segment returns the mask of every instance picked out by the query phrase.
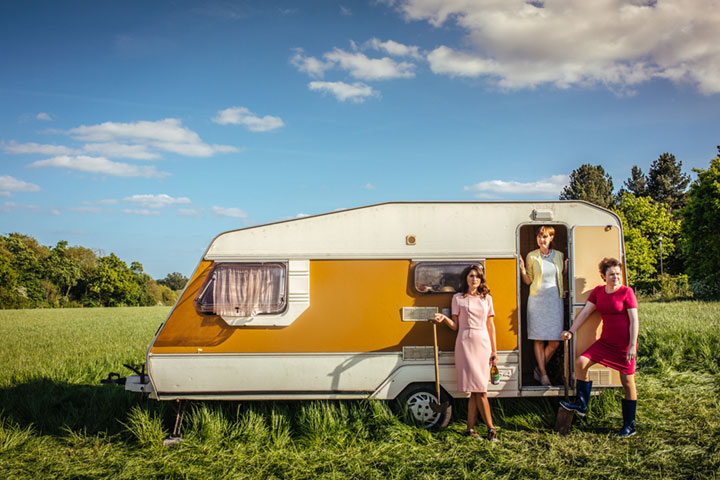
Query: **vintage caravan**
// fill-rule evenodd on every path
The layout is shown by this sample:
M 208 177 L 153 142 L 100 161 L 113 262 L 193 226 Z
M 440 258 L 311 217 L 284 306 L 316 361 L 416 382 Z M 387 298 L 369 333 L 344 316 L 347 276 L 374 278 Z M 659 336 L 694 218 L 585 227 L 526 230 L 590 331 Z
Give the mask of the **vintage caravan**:
M 494 302 L 501 383 L 490 387 L 490 397 L 557 396 L 562 393 L 561 367 L 553 386 L 542 386 L 533 381 L 533 349 L 524 332 L 527 288 L 520 280 L 518 258 L 536 248 L 535 231 L 539 225 L 553 225 L 556 231 L 554 247 L 570 257 L 566 301 L 566 325 L 583 305 L 592 288 L 601 282 L 597 266 L 604 256 L 624 257 L 622 221 L 614 213 L 582 201 L 550 201 L 546 202 L 508 202 L 386 203 L 225 232 L 213 239 L 182 294 L 151 343 L 146 356 L 147 374 L 127 378 L 126 388 L 160 400 L 216 399 L 229 400 L 314 399 L 400 399 L 425 426 L 445 423 L 444 413 L 433 412 L 427 405 L 436 400 L 432 324 L 426 320 L 436 311 L 448 309 L 462 269 L 470 263 L 482 263 Z M 443 399 L 467 396 L 457 390 L 453 355 L 455 332 L 441 326 L 438 330 L 440 380 Z M 600 319 L 596 314 L 576 335 L 574 348 L 582 350 L 598 336 Z M 596 365 L 590 373 L 595 386 L 620 386 L 615 372 Z

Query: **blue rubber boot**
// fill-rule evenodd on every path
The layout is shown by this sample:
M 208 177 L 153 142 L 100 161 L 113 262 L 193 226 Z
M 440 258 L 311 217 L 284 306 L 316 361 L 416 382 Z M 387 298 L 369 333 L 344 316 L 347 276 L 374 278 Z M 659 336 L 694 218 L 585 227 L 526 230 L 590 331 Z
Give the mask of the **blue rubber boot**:
M 632 436 L 636 434 L 635 423 L 636 408 L 637 402 L 636 400 L 630 400 L 622 399 L 623 428 L 617 433 L 617 437 L 624 438 Z
M 590 397 L 592 385 L 592 381 L 587 381 L 577 380 L 576 386 L 577 398 L 574 403 L 564 401 L 560 401 L 560 405 L 565 409 L 569 411 L 573 411 L 582 416 L 586 416 Z

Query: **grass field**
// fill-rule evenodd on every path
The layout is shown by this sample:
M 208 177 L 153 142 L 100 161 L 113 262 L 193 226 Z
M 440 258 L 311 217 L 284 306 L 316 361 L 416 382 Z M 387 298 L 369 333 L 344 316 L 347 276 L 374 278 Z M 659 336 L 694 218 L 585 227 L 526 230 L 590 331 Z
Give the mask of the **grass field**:
M 720 463 L 720 303 L 678 302 L 670 303 L 642 303 L 638 376 L 638 435 L 622 442 L 613 436 L 621 425 L 620 392 L 614 389 L 594 398 L 587 419 L 575 423 L 569 436 L 561 437 L 550 432 L 558 401 L 553 399 L 491 400 L 500 441 L 494 444 L 464 437 L 465 402 L 454 404 L 455 418 L 447 430 L 430 433 L 400 420 L 383 401 L 255 403 L 209 402 L 192 404 L 184 423 L 184 442 L 170 449 L 161 446 L 173 422 L 173 411 L 164 403 L 149 401 L 140 406 L 137 398 L 118 387 L 98 384 L 111 371 L 123 371 L 122 363 L 141 363 L 148 344 L 169 310 L 165 307 L 56 310 L 0 311 L 0 478 L 16 479 L 166 478 L 191 479 L 328 478 L 413 478 L 585 478 L 718 478 Z

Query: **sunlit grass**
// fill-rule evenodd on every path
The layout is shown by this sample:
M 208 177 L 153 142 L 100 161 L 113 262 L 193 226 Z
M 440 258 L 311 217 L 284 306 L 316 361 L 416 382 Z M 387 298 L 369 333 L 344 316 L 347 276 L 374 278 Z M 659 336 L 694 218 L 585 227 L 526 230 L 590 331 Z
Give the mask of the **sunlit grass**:
M 428 432 L 401 419 L 386 401 L 250 402 L 193 402 L 186 412 L 182 443 L 167 449 L 161 442 L 170 432 L 175 415 L 169 404 L 149 401 L 141 405 L 137 396 L 124 392 L 121 387 L 99 385 L 99 380 L 125 363 L 141 363 L 148 344 L 169 309 L 149 308 L 0 311 L 0 468 L 3 478 L 195 478 L 199 479 L 320 478 L 332 479 L 443 478 L 716 478 L 720 464 L 720 374 L 718 362 L 720 304 L 692 302 L 642 303 L 638 389 L 638 435 L 622 442 L 613 435 L 621 425 L 620 390 L 607 391 L 593 399 L 588 417 L 577 421 L 567 437 L 551 433 L 558 399 L 511 399 L 490 401 L 501 441 L 491 444 L 462 436 L 466 412 L 464 401 L 454 403 L 455 420 L 446 431 Z

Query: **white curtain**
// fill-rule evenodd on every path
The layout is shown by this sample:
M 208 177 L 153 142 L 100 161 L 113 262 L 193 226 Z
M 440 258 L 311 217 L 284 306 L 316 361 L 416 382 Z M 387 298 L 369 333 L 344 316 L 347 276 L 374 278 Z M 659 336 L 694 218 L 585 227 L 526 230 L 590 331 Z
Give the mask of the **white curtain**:
M 261 314 L 278 313 L 284 310 L 286 299 L 285 285 L 286 271 L 286 266 L 281 264 L 242 265 L 233 264 L 219 264 L 212 273 L 209 282 L 200 296 L 199 301 L 201 311 L 210 312 L 218 315 L 247 317 Z

